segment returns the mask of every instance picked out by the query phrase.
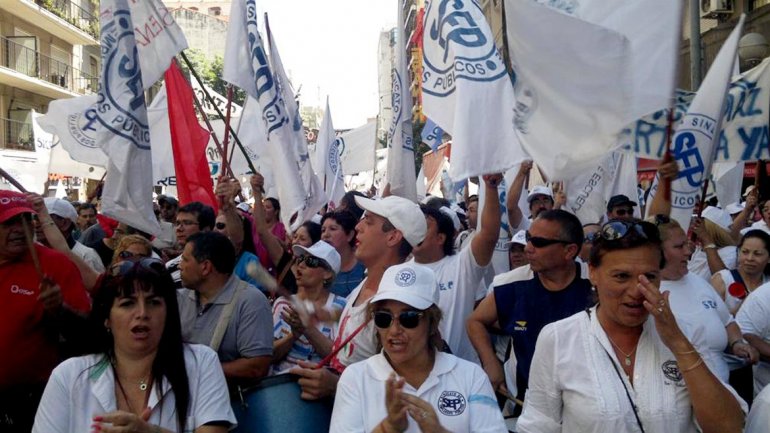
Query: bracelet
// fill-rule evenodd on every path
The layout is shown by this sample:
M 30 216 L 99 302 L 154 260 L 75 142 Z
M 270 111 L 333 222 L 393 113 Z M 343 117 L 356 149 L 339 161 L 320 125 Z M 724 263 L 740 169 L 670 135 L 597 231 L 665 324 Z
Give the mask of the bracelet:
M 701 365 L 702 363 L 703 365 L 703 358 L 701 357 L 699 357 L 698 361 L 693 365 L 690 367 L 686 369 L 680 369 L 681 374 L 682 373 L 686 373 L 691 371 L 695 369 Z
M 53 220 L 47 220 L 49 221 L 42 222 L 39 224 L 43 227 L 48 226 L 54 226 L 55 224 Z
M 682 352 L 674 352 L 675 355 L 684 355 L 697 353 L 697 351 L 693 349 L 693 350 Z
M 718 247 L 713 243 L 711 243 L 704 246 L 703 247 L 704 250 L 709 249 L 715 249 Z

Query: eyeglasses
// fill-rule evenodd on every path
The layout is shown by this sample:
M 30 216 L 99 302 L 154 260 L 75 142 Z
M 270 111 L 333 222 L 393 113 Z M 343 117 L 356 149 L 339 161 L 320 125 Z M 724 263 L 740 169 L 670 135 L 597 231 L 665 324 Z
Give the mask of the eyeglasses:
M 314 256 L 308 255 L 302 255 L 295 258 L 295 263 L 299 265 L 299 264 L 303 263 L 309 268 L 327 267 L 326 262 L 319 258 Z
M 129 259 L 135 257 L 135 254 L 129 251 L 121 251 L 119 254 L 119 258 L 124 259 Z
M 633 215 L 633 209 L 627 208 L 622 208 L 620 209 L 615 209 L 614 208 L 613 213 L 618 216 L 624 216 L 628 215 L 629 216 Z
M 185 226 L 198 225 L 200 224 L 197 222 L 186 220 L 178 220 L 174 222 L 174 226 L 177 227 L 181 226 L 181 225 Z
M 586 235 L 585 235 L 584 239 L 584 243 L 589 244 L 593 243 L 599 234 L 598 230 L 597 232 L 593 232 Z
M 109 274 L 116 277 L 119 276 L 124 277 L 140 271 L 148 272 L 154 275 L 160 275 L 167 270 L 166 269 L 162 261 L 155 258 L 147 257 L 141 258 L 131 257 L 112 265 L 109 269 Z
M 556 244 L 562 244 L 566 245 L 572 243 L 568 241 L 557 239 L 552 239 L 540 237 L 535 237 L 530 235 L 529 230 L 525 234 L 525 240 L 530 243 L 536 248 L 544 248 Z
M 611 221 L 603 225 L 599 233 L 604 240 L 611 241 L 619 240 L 628 236 L 637 236 L 643 239 L 658 239 L 657 230 L 651 223 L 645 222 L 623 221 L 617 220 L 615 221 Z
M 397 319 L 401 327 L 408 329 L 415 329 L 419 324 L 419 320 L 425 314 L 422 311 L 408 310 L 400 313 Z M 380 311 L 375 311 L 373 317 L 375 326 L 381 329 L 387 329 L 391 326 L 394 317 L 393 314 L 387 311 L 382 310 Z
M 220 222 L 219 222 L 215 224 L 215 228 L 219 230 L 224 230 L 226 227 L 226 223 Z

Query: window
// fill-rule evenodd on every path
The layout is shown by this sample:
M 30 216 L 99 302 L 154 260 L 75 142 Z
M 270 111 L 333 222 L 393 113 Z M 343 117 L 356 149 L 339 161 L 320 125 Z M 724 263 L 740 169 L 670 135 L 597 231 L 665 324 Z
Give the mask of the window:
M 219 7 L 210 7 L 208 10 L 208 14 L 214 16 L 220 16 L 221 14 L 221 8 Z

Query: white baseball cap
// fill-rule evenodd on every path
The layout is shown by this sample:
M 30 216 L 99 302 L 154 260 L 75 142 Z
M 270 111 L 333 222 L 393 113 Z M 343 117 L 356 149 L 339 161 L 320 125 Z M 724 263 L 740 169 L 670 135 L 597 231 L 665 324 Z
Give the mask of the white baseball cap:
M 368 212 L 381 216 L 386 219 L 397 229 L 401 232 L 403 236 L 412 247 L 419 245 L 424 239 L 427 231 L 427 223 L 424 215 L 421 210 L 419 205 L 407 199 L 397 196 L 390 196 L 377 200 L 369 199 L 364 197 L 356 196 L 355 200 L 359 207 Z
M 335 274 L 339 273 L 341 264 L 341 258 L 339 254 L 333 246 L 323 240 L 317 242 L 308 248 L 300 245 L 293 245 L 292 248 L 295 256 L 308 255 L 319 258 L 328 264 L 331 269 Z
M 512 244 L 519 244 L 525 246 L 527 245 L 526 236 L 526 232 L 525 230 L 521 230 L 517 232 L 507 244 L 508 247 Z
M 390 266 L 382 276 L 377 293 L 371 299 L 371 303 L 387 300 L 393 300 L 401 302 L 419 310 L 426 310 L 432 305 L 438 305 L 439 295 L 434 272 L 428 267 L 414 263 L 407 263 Z
M 443 206 L 439 209 L 443 214 L 444 214 L 449 217 L 452 221 L 455 231 L 460 230 L 462 227 L 461 223 L 458 216 L 454 211 L 447 207 Z
M 63 218 L 71 220 L 73 223 L 77 224 L 78 214 L 73 205 L 65 200 L 53 197 L 48 197 L 44 199 L 45 205 L 50 215 L 56 215 Z
M 527 203 L 531 203 L 535 196 L 540 195 L 544 195 L 549 197 L 553 200 L 553 192 L 551 188 L 543 185 L 539 185 L 532 188 L 529 192 L 527 198 Z
M 732 219 L 729 214 L 725 211 L 716 207 L 712 206 L 708 206 L 703 210 L 701 215 L 702 217 L 711 221 L 726 230 L 729 230 L 729 227 L 732 223 Z

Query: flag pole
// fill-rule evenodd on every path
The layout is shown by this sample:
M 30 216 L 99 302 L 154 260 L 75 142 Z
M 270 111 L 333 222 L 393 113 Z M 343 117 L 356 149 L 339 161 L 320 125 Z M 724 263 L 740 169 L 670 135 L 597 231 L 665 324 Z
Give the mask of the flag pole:
M 225 117 L 208 92 L 200 77 L 185 53 L 181 50 L 180 56 L 188 67 L 192 74 L 200 85 L 205 96 L 220 117 L 221 118 Z M 241 151 L 251 171 L 255 173 L 257 172 L 243 145 L 230 125 L 226 125 L 227 130 L 231 133 L 236 144 Z M 213 132 L 207 119 L 206 122 L 213 134 Z M 200 106 L 196 97 L 196 105 Z M 227 158 L 224 154 L 222 158 Z M 207 117 L 202 113 L 205 119 Z
M 337 181 L 339 177 L 341 166 L 341 161 L 339 161 L 338 164 L 337 168 L 335 172 L 333 183 L 330 193 L 329 200 L 327 203 L 327 209 L 329 205 L 330 204 L 334 204 L 333 202 L 333 198 L 336 191 Z
M 228 157 L 229 143 L 230 139 L 229 128 L 228 128 L 231 122 L 231 107 L 232 103 L 233 93 L 232 85 L 228 85 L 227 99 L 226 112 L 225 123 L 226 127 L 224 132 L 223 147 L 224 154 L 223 157 L 223 163 L 226 163 L 230 172 L 233 171 L 229 169 L 230 161 Z M 234 152 L 234 145 L 232 151 L 230 152 Z

